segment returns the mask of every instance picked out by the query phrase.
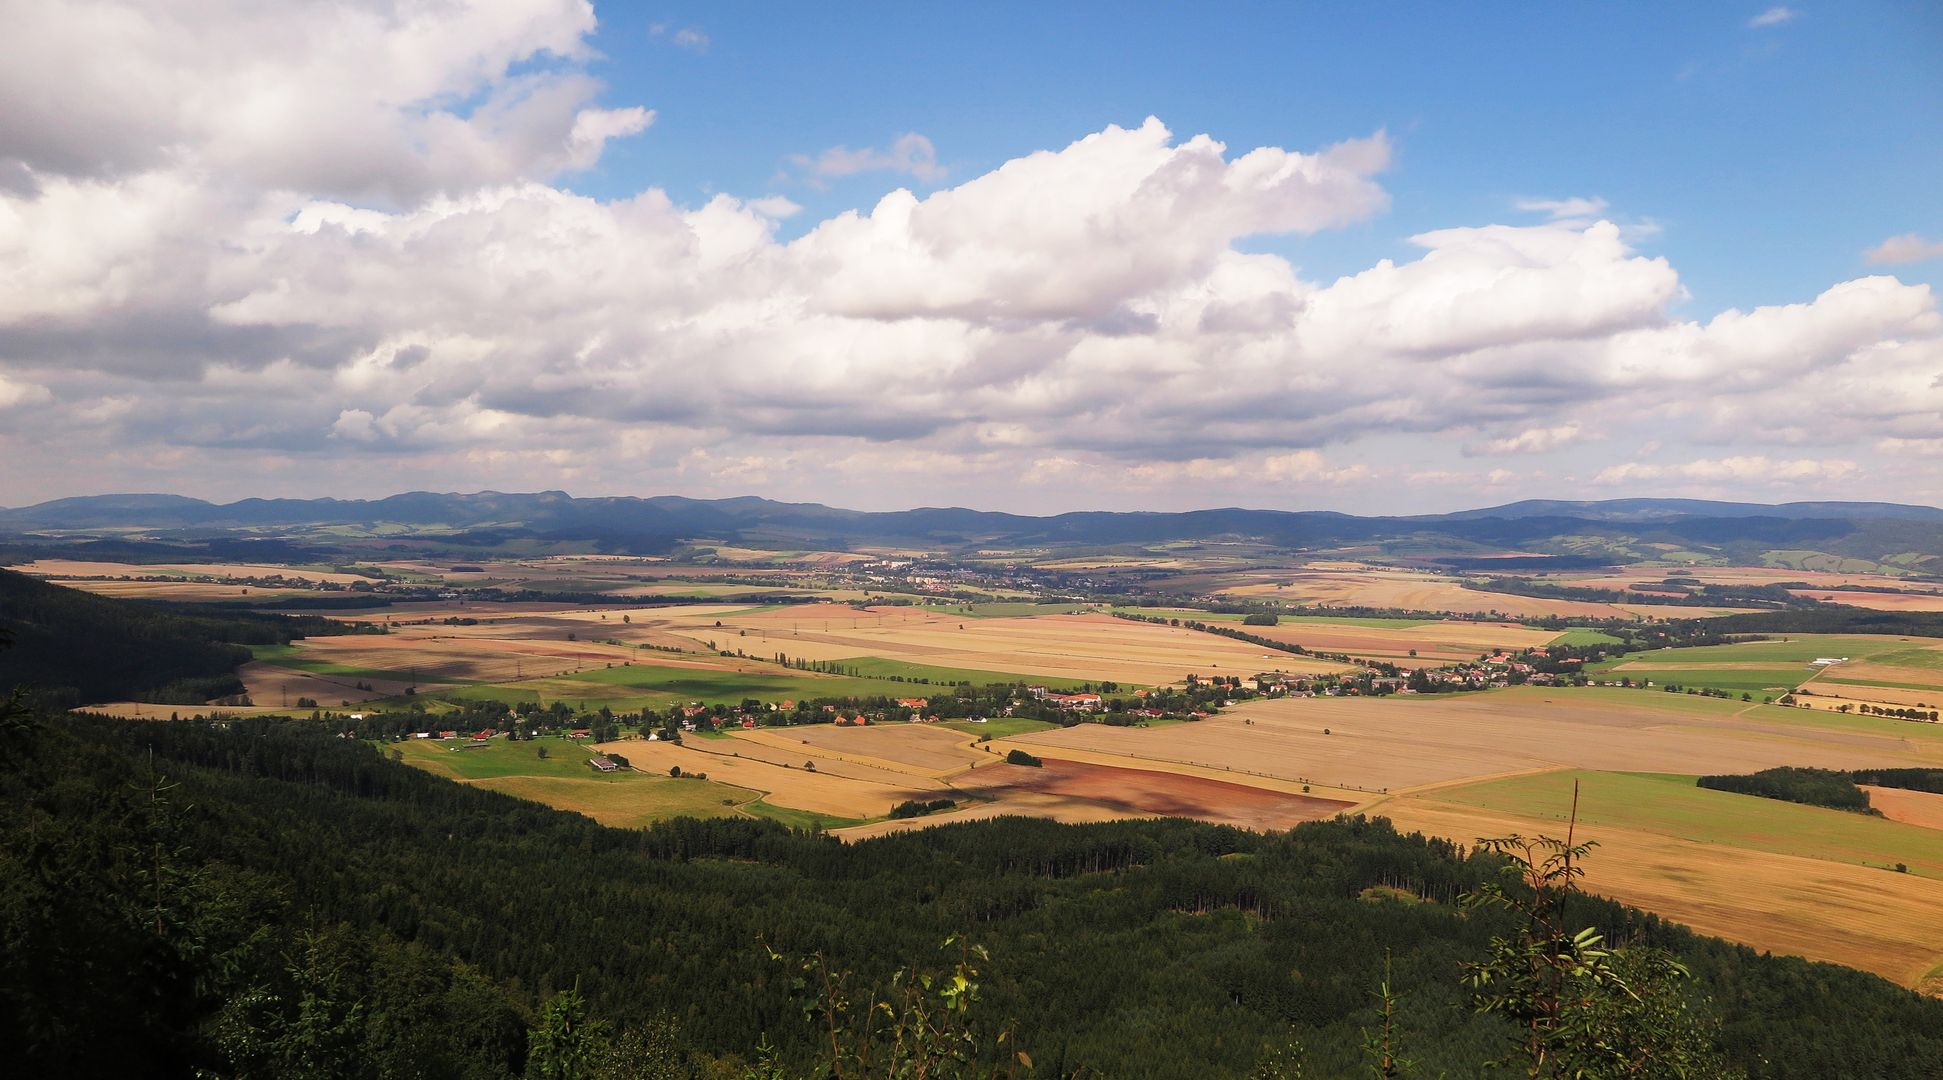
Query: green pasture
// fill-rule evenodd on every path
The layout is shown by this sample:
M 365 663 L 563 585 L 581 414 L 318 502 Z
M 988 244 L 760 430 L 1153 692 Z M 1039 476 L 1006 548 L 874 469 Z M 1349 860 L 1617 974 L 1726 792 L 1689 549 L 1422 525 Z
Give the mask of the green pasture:
M 1651 681 L 1654 691 L 1669 684 L 1685 687 L 1717 689 L 1737 694 L 1748 693 L 1757 698 L 1769 696 L 1777 697 L 1788 692 L 1811 674 L 1811 670 L 1789 665 L 1735 667 L 1723 665 L 1719 667 L 1684 669 L 1629 667 L 1622 669 L 1603 668 L 1593 674 L 1604 678 L 1629 677 L 1636 683 Z
M 470 685 L 436 693 L 452 700 L 494 700 L 516 705 L 523 702 L 548 703 L 557 700 L 592 708 L 604 705 L 618 711 L 659 708 L 678 703 L 733 704 L 752 698 L 768 703 L 821 698 L 923 697 L 946 690 L 958 680 L 983 685 L 1025 682 L 1068 690 L 1082 686 L 1081 680 L 1036 677 L 1022 674 L 929 666 L 871 657 L 842 660 L 841 665 L 857 669 L 861 675 L 828 675 L 790 670 L 744 671 L 634 664 L 499 684 Z
M 619 827 L 637 827 L 672 817 L 727 817 L 746 811 L 773 817 L 801 812 L 758 805 L 759 793 L 739 786 L 689 778 L 678 779 L 655 772 L 598 773 L 585 763 L 592 753 L 588 744 L 559 737 L 543 737 L 517 742 L 495 738 L 489 747 L 467 750 L 453 749 L 459 741 L 425 740 L 380 744 L 380 750 L 399 750 L 405 762 L 432 773 L 536 801 L 560 809 L 589 814 Z M 548 749 L 548 758 L 539 758 L 539 747 Z
M 1943 832 L 1855 813 L 1699 788 L 1691 776 L 1568 770 L 1552 773 L 1490 781 L 1438 792 L 1436 800 L 1554 821 L 1560 837 L 1571 812 L 1574 781 L 1580 784 L 1577 837 L 1597 840 L 1600 825 L 1644 831 L 1695 842 L 1876 867 L 1906 863 L 1911 873 L 1943 880 Z
M 1669 664 L 1806 663 L 1820 657 L 1874 658 L 1876 654 L 1908 649 L 1908 641 L 1884 635 L 1801 634 L 1776 636 L 1771 640 L 1755 640 L 1719 645 L 1651 650 L 1629 654 L 1627 660 L 1648 665 Z
M 1877 653 L 1867 658 L 1873 663 L 1889 666 L 1925 669 L 1943 671 L 1943 649 L 1927 648 L 1900 648 L 1892 651 Z M 1897 644 L 1908 644 L 1901 639 L 1897 639 Z
M 1046 721 L 1013 717 L 993 717 L 982 723 L 972 723 L 968 721 L 945 721 L 942 726 L 973 736 L 986 735 L 996 740 L 1056 728 L 1056 724 Z
M 1791 637 L 1709 646 L 1655 650 L 1633 654 L 1588 668 L 1588 675 L 1607 679 L 1624 676 L 1661 685 L 1668 683 L 1766 695 L 1778 687 L 1795 688 L 1819 672 L 1810 662 L 1821 657 L 1839 657 L 1943 672 L 1943 652 L 1911 646 L 1911 639 L 1869 635 L 1796 635 Z M 1844 668 L 1836 665 L 1815 681 L 1855 686 L 1879 685 L 1943 691 L 1943 687 L 1844 677 Z
M 599 774 L 585 763 L 593 755 L 587 742 L 554 735 L 516 742 L 495 737 L 486 748 L 458 749 L 466 740 L 413 739 L 404 742 L 377 744 L 382 751 L 400 750 L 406 763 L 452 779 L 477 780 L 516 776 L 550 776 L 598 779 L 607 782 L 625 782 L 638 774 L 625 773 Z M 537 749 L 546 748 L 549 757 L 540 759 Z
M 794 829 L 807 831 L 818 828 L 827 831 L 863 824 L 877 819 L 850 819 L 822 813 L 771 804 L 762 798 L 739 806 L 742 812 L 758 817 L 776 821 Z

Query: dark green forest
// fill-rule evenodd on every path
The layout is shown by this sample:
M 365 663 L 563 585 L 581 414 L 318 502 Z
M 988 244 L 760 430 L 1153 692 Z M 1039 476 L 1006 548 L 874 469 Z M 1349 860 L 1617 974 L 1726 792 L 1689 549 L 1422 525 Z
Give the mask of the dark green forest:
M 1784 766 L 1747 774 L 1706 775 L 1696 779 L 1699 787 L 1845 810 L 1873 813 L 1868 794 L 1858 785 L 1864 785 L 1943 793 L 1943 769 L 1915 767 L 1842 770 Z
M 1267 835 L 1173 819 L 1074 826 L 1018 818 L 959 824 L 850 844 L 756 820 L 679 821 L 632 832 L 430 776 L 302 721 L 136 722 L 15 712 L 0 729 L 0 1018 L 24 1075 L 398 1076 L 481 1077 L 523 1074 L 582 1075 L 557 1069 L 562 1031 L 602 1031 L 635 1064 L 614 1075 L 815 1076 L 826 1033 L 805 1010 L 804 970 L 853 972 L 856 987 L 889 987 L 900 969 L 948 969 L 956 960 L 939 947 L 954 934 L 986 951 L 968 1023 L 1009 1036 L 1042 1076 L 1242 1077 L 1297 1042 L 1304 1077 L 1355 1075 L 1366 1067 L 1365 1031 L 1392 1034 L 1423 1076 L 1476 1076 L 1506 1048 L 1511 1025 L 1477 1011 L 1461 965 L 1481 961 L 1513 926 L 1509 913 L 1454 902 L 1497 876 L 1498 857 L 1395 832 L 1383 821 L 1340 820 Z M 1682 995 L 1730 1063 L 1754 1077 L 1935 1077 L 1943 1067 L 1943 1005 L 1861 972 L 1789 958 L 1763 957 L 1600 900 L 1572 896 L 1567 922 L 1600 929 L 1614 945 L 1667 948 L 1694 973 Z M 1393 1018 L 1381 1027 L 1386 955 Z
M 119 700 L 138 700 L 193 704 L 242 691 L 234 669 L 251 658 L 250 644 L 283 644 L 300 637 L 349 633 L 372 628 L 315 617 L 260 614 L 206 605 L 156 604 L 101 597 L 0 568 L 0 633 L 11 634 L 15 647 L 0 651 L 0 687 L 27 686 L 51 706 Z
M 1867 813 L 1873 813 L 1868 796 L 1846 772 L 1808 767 L 1779 767 L 1746 774 L 1703 775 L 1696 780 L 1699 787 L 1829 808 Z

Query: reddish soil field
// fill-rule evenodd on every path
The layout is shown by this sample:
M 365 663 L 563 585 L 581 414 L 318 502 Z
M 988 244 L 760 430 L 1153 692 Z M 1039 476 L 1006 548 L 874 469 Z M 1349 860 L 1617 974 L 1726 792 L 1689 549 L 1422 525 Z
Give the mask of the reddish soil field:
M 960 788 L 971 796 L 1004 800 L 1007 795 L 1024 791 L 1083 800 L 1130 814 L 1186 817 L 1223 822 L 1260 830 L 1281 830 L 1303 822 L 1331 817 L 1353 805 L 1349 802 L 1283 793 L 1232 783 L 1172 773 L 1114 767 L 1047 758 L 1041 768 L 1009 766 L 990 774 L 998 783 Z
M 1943 794 L 1928 792 L 1863 785 L 1863 789 L 1869 794 L 1872 806 L 1890 820 L 1930 828 L 1943 829 Z

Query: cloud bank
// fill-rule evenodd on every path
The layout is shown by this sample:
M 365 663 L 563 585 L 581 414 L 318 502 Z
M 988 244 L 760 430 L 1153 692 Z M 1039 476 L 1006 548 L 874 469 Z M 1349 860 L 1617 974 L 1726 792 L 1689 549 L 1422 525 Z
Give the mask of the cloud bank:
M 19 464 L 0 485 L 4 503 L 93 490 L 379 494 L 410 486 L 766 494 L 867 506 L 952 502 L 1043 511 L 1074 505 L 1341 505 L 1382 511 L 1465 505 L 1525 486 L 1714 494 L 1896 495 L 1886 488 L 1928 474 L 1910 453 L 1907 475 L 1854 463 L 1887 440 L 1912 448 L 1943 441 L 1943 327 L 1930 289 L 1881 275 L 1832 284 L 1815 298 L 1693 317 L 1676 268 L 1638 249 L 1597 197 L 1523 200 L 1540 224 L 1465 224 L 1411 236 L 1412 255 L 1322 282 L 1250 241 L 1308 235 L 1381 217 L 1393 141 L 1380 130 L 1315 148 L 1237 148 L 1148 119 L 1026 155 L 923 196 L 903 189 L 780 238 L 795 203 L 757 191 L 686 205 L 658 188 L 600 201 L 570 188 L 613 140 L 643 136 L 655 117 L 645 104 L 604 104 L 587 43 L 595 16 L 578 0 L 479 3 L 148 6 L 103 2 L 31 6 L 0 57 L 0 156 L 0 449 Z M 811 175 L 904 174 L 932 183 L 946 179 L 929 139 L 909 134 L 882 150 L 831 150 L 797 164 Z M 1504 459 L 1486 472 L 1457 470 L 1464 456 Z M 1899 497 L 1943 499 L 1932 478 Z

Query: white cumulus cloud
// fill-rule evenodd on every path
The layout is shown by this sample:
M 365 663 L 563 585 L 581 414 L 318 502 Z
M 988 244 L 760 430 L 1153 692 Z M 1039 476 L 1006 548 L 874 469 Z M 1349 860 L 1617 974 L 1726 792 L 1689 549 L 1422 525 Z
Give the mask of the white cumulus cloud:
M 1 501 L 61 492 L 63 431 L 87 430 L 100 474 L 147 490 L 164 464 L 188 484 L 243 484 L 244 465 L 275 456 L 291 481 L 368 494 L 411 486 L 554 487 L 566 476 L 611 490 L 683 488 L 919 503 L 1010 500 L 1023 480 L 1041 506 L 1322 500 L 1377 510 L 1399 484 L 1469 493 L 1516 480 L 1511 471 L 1462 472 L 1459 457 L 1570 454 L 1599 483 L 1832 492 L 1943 498 L 1919 448 L 1943 437 L 1943 324 L 1930 288 L 1881 274 L 1742 309 L 1691 312 L 1679 271 L 1591 196 L 1521 202 L 1528 223 L 1468 222 L 1416 234 L 1410 254 L 1321 280 L 1282 255 L 1311 234 L 1381 218 L 1393 142 L 1381 131 L 1319 147 L 1230 147 L 1211 135 L 1109 125 L 965 177 L 948 177 L 923 136 L 804 159 L 806 174 L 882 179 L 875 203 L 813 221 L 776 193 L 719 193 L 695 206 L 651 185 L 612 199 L 575 193 L 564 179 L 655 122 L 651 104 L 609 100 L 589 71 L 593 12 L 577 0 L 248 4 L 224 10 L 88 1 L 28 6 L 0 40 L 0 151 L 34 182 L 0 189 L 0 407 L 9 407 Z M 1644 445 L 1648 463 L 1615 461 L 1612 447 Z M 903 176 L 943 186 L 926 194 L 892 187 Z
M 1928 240 L 1914 233 L 1907 233 L 1888 238 L 1864 254 L 1867 261 L 1876 265 L 1896 265 L 1926 261 L 1943 257 L 1943 240 Z
M 945 179 L 948 171 L 938 163 L 935 148 L 930 139 L 919 133 L 907 133 L 893 140 L 888 147 L 854 149 L 844 146 L 831 147 L 816 155 L 794 155 L 790 161 L 814 181 L 852 176 L 869 172 L 887 172 L 910 176 L 921 181 L 936 182 Z

